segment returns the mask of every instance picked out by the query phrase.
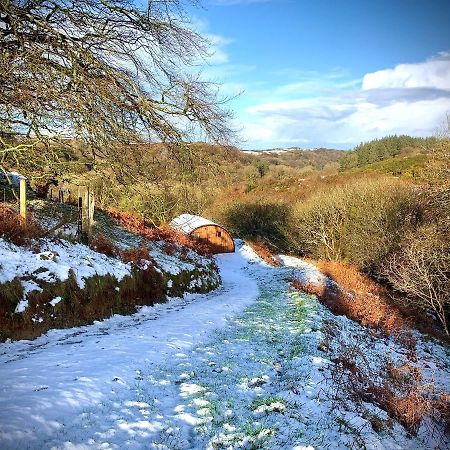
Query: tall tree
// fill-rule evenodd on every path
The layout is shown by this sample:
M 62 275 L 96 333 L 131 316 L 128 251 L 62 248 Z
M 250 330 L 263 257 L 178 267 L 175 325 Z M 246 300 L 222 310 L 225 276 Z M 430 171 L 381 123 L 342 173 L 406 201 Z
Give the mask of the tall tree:
M 85 142 L 89 157 L 107 160 L 119 167 L 127 162 L 129 156 L 125 150 L 140 142 L 160 142 L 175 144 L 186 141 L 204 139 L 224 142 L 230 135 L 229 112 L 215 85 L 202 80 L 194 68 L 208 55 L 209 44 L 191 25 L 183 8 L 183 0 L 149 0 L 145 7 L 139 7 L 137 1 L 125 0 L 0 0 L 0 168 L 30 164 L 36 168 L 51 167 L 61 161 L 61 146 L 54 143 Z

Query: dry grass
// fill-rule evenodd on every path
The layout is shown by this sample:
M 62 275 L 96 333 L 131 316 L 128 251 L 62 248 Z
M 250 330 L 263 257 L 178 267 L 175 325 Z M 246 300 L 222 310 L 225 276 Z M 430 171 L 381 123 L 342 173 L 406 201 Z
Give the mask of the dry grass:
M 101 253 L 111 257 L 116 257 L 120 255 L 120 251 L 118 247 L 103 235 L 104 234 L 99 233 L 93 238 L 89 244 L 90 248 L 99 253 Z
M 18 246 L 27 246 L 33 249 L 37 246 L 31 241 L 38 239 L 44 236 L 45 232 L 29 213 L 26 222 L 21 221 L 20 217 L 14 209 L 6 204 L 0 204 L 0 237 Z
M 148 247 L 148 242 L 144 239 L 142 242 L 140 247 L 132 249 L 125 250 L 121 252 L 121 256 L 123 261 L 127 263 L 130 262 L 133 264 L 138 265 L 143 261 L 153 261 L 150 255 Z
M 423 423 L 427 426 L 428 433 L 449 433 L 450 405 L 448 392 L 436 392 L 432 382 L 423 380 L 421 370 L 417 366 L 416 341 L 411 334 L 411 328 L 414 324 L 413 311 L 396 305 L 391 299 L 387 290 L 359 272 L 356 268 L 332 262 L 320 262 L 316 264 L 329 279 L 329 283 L 304 283 L 294 279 L 292 286 L 315 296 L 335 314 L 345 316 L 363 325 L 382 333 L 380 337 L 387 335 L 393 336 L 397 343 L 405 348 L 408 362 L 399 367 L 390 363 L 380 370 L 370 369 L 360 338 L 355 335 L 353 344 L 349 346 L 342 342 L 342 351 L 333 361 L 332 380 L 337 392 L 344 393 L 357 402 L 371 402 L 383 409 L 393 418 L 400 423 L 411 433 L 416 434 Z M 324 348 L 331 348 L 330 341 L 340 339 L 339 331 L 325 324 L 323 328 L 325 335 Z
M 304 283 L 295 279 L 292 284 L 294 288 L 315 296 L 336 315 L 343 315 L 361 324 L 384 332 L 388 334 L 398 334 L 409 329 L 411 325 L 411 320 L 403 315 L 399 309 L 392 305 L 382 298 L 367 292 L 363 293 L 348 290 L 333 283 L 326 284 Z
M 127 249 L 128 250 L 121 250 L 112 242 L 106 238 L 103 234 L 99 233 L 94 237 L 90 243 L 90 247 L 95 251 L 106 255 L 110 257 L 114 257 L 121 258 L 126 263 L 132 263 L 133 266 L 140 266 L 142 261 L 150 262 L 154 267 L 154 262 L 150 254 L 148 247 L 148 240 L 143 238 L 140 247 Z
M 256 254 L 260 257 L 268 264 L 272 266 L 279 266 L 280 264 L 278 260 L 274 257 L 272 252 L 266 244 L 260 240 L 246 240 L 246 243 L 254 250 Z
M 317 296 L 334 314 L 343 314 L 352 319 L 357 321 L 363 325 L 382 330 L 388 334 L 395 334 L 397 339 L 402 341 L 403 345 L 412 347 L 409 329 L 414 328 L 442 339 L 444 338 L 431 319 L 418 312 L 415 308 L 406 305 L 398 299 L 394 298 L 388 289 L 362 273 L 355 266 L 329 261 L 312 262 L 319 268 L 321 272 L 338 285 L 318 286 L 305 286 L 309 293 Z
M 387 292 L 385 288 L 367 276 L 361 273 L 355 266 L 331 261 L 320 260 L 316 262 L 311 262 L 324 274 L 346 289 L 351 291 L 363 293 L 371 292 L 371 294 L 387 296 Z
M 324 327 L 325 339 L 324 347 L 331 348 L 331 339 L 340 342 L 341 353 L 332 360 L 334 364 L 331 369 L 331 380 L 335 391 L 334 402 L 342 402 L 347 397 L 357 404 L 362 405 L 367 402 L 374 404 L 388 413 L 390 417 L 402 424 L 407 431 L 416 435 L 423 424 L 428 435 L 433 435 L 437 441 L 446 442 L 450 430 L 448 426 L 450 417 L 450 395 L 445 392 L 437 392 L 431 380 L 424 380 L 421 369 L 412 363 L 407 362 L 400 366 L 395 366 L 391 361 L 377 369 L 371 367 L 365 353 L 361 336 L 355 335 L 352 345 L 345 344 L 334 326 L 329 325 Z M 381 430 L 385 426 L 389 426 L 389 420 L 385 423 L 377 424 Z

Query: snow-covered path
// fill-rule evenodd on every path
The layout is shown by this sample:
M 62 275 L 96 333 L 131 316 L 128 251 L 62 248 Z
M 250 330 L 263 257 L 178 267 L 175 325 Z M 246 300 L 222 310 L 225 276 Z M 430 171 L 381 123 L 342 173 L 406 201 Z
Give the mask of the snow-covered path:
M 182 299 L 173 299 L 169 303 L 144 308 L 133 316 L 117 316 L 93 325 L 66 330 L 53 330 L 33 341 L 22 341 L 0 345 L 0 448 L 42 448 L 44 440 L 63 427 L 85 408 L 94 407 L 122 389 L 126 390 L 135 383 L 136 370 L 143 365 L 156 364 L 171 360 L 176 354 L 189 348 L 201 341 L 208 332 L 225 324 L 229 316 L 241 310 L 257 298 L 259 290 L 256 281 L 246 276 L 244 269 L 248 262 L 245 253 L 249 249 L 245 246 L 240 252 L 219 256 L 218 261 L 224 284 L 217 290 L 207 295 L 189 295 Z
M 373 403 L 356 404 L 332 383 L 331 372 L 334 359 L 357 338 L 371 366 L 381 365 L 388 356 L 400 365 L 406 358 L 395 344 L 387 339 L 374 339 L 365 328 L 342 316 L 336 317 L 312 297 L 291 289 L 291 279 L 317 280 L 323 277 L 314 266 L 296 258 L 279 257 L 285 267 L 267 267 L 247 246 L 237 245 L 237 254 L 219 256 L 223 286 L 207 295 L 190 296 L 143 310 L 133 316 L 113 318 L 90 326 L 67 330 L 55 330 L 36 340 L 0 345 L 0 449 L 122 450 L 157 449 L 172 450 L 233 449 L 288 449 L 299 450 L 355 448 L 378 449 L 405 449 L 438 448 L 426 432 L 414 438 Z M 449 356 L 441 346 L 424 343 L 418 349 L 422 355 L 428 354 L 427 365 L 445 382 L 450 371 Z M 333 329 L 336 337 L 325 351 L 323 341 L 325 327 Z M 373 427 L 373 419 L 384 426 Z

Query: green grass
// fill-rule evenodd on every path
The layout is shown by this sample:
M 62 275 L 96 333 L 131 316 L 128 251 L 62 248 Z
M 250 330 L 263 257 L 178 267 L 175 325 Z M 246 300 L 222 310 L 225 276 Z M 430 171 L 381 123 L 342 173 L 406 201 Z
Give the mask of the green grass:
M 395 176 L 410 178 L 418 176 L 425 167 L 428 161 L 429 156 L 425 154 L 415 154 L 417 155 L 405 156 L 398 156 L 373 163 L 360 167 L 350 169 L 344 172 L 348 174 L 371 173 L 389 174 Z
M 265 397 L 260 397 L 253 400 L 249 408 L 253 411 L 260 407 L 261 406 L 268 406 L 272 404 L 273 403 L 278 402 L 284 405 L 285 405 L 285 401 L 282 397 L 278 396 L 270 396 L 272 395 Z

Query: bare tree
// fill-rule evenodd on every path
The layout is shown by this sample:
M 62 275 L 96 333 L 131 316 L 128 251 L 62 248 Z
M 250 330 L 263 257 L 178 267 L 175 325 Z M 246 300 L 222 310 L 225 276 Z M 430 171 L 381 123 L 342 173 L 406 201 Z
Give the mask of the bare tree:
M 405 294 L 409 303 L 423 310 L 431 310 L 437 317 L 447 335 L 449 334 L 449 329 L 447 317 L 450 312 L 450 245 L 447 234 L 443 234 L 436 225 L 429 225 L 423 227 L 406 239 L 398 253 L 392 255 L 385 264 L 384 273 L 395 289 Z
M 132 0 L 0 0 L 0 168 L 29 164 L 40 169 L 60 164 L 65 151 L 60 146 L 83 141 L 89 158 L 107 160 L 119 170 L 124 170 L 129 157 L 128 150 L 131 144 L 142 142 L 162 142 L 172 145 L 190 140 L 226 141 L 233 133 L 228 125 L 230 114 L 225 107 L 226 100 L 219 97 L 217 87 L 194 74 L 196 65 L 208 55 L 208 42 L 192 27 L 183 10 L 183 0 L 149 0 L 146 8 L 139 9 Z

